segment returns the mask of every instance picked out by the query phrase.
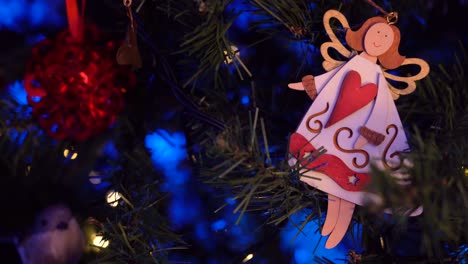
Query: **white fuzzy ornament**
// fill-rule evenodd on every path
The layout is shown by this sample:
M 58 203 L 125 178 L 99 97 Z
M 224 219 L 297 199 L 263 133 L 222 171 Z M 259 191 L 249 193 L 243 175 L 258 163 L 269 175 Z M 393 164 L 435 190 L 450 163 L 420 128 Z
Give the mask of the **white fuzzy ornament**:
M 85 242 L 84 236 L 77 221 L 73 216 L 69 208 L 63 205 L 56 205 L 46 208 L 37 215 L 32 231 L 28 236 L 17 243 L 17 248 L 18 252 L 21 257 L 23 264 L 71 264 L 78 263 L 81 256 L 84 250 Z

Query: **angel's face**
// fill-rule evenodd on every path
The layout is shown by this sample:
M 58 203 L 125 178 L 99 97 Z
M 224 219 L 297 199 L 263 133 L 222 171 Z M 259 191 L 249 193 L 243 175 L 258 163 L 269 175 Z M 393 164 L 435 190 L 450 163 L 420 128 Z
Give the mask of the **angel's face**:
M 364 49 L 369 55 L 374 56 L 379 56 L 385 53 L 389 49 L 393 42 L 394 38 L 394 32 L 388 24 L 384 23 L 376 23 L 369 28 L 365 35 L 364 40 Z

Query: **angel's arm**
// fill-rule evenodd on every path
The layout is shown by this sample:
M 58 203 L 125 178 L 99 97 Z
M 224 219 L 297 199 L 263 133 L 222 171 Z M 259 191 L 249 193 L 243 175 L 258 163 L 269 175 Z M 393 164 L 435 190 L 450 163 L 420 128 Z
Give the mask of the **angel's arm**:
M 342 68 L 343 65 L 340 66 L 328 72 L 315 77 L 314 78 L 316 92 L 318 95 L 328 81 L 334 76 L 337 71 Z M 288 87 L 295 90 L 305 90 L 305 88 L 303 84 L 305 80 L 301 81 L 303 82 L 292 83 L 288 84 Z

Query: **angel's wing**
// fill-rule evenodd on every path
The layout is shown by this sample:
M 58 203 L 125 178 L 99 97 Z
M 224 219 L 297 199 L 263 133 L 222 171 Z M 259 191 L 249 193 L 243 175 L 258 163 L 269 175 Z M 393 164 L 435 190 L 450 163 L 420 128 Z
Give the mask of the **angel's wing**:
M 402 64 L 403 65 L 419 65 L 420 69 L 419 73 L 413 76 L 403 77 L 397 76 L 390 73 L 385 70 L 383 73 L 386 78 L 398 82 L 405 83 L 405 87 L 400 89 L 396 88 L 387 81 L 393 100 L 397 100 L 401 95 L 406 95 L 412 93 L 416 89 L 416 85 L 415 81 L 419 80 L 427 76 L 430 70 L 430 68 L 427 62 L 421 59 L 417 58 L 406 58 Z
M 330 24 L 331 18 L 335 18 L 342 24 L 343 28 L 348 29 L 349 25 L 347 20 L 343 14 L 336 10 L 328 10 L 324 15 L 323 20 L 324 26 L 327 33 L 330 38 L 331 42 L 326 42 L 321 45 L 320 50 L 324 60 L 322 64 L 323 68 L 327 71 L 329 71 L 344 63 L 344 61 L 335 60 L 329 55 L 328 50 L 329 48 L 333 48 L 346 58 L 350 58 L 353 55 L 351 51 L 346 48 L 339 40 L 336 36 Z

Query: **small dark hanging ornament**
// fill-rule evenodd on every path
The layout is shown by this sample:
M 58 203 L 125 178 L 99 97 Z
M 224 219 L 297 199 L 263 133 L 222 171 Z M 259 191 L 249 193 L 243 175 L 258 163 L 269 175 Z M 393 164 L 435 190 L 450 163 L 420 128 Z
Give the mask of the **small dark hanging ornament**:
M 28 63 L 25 78 L 25 86 L 28 96 L 28 101 L 33 109 L 33 115 L 38 121 L 40 126 L 52 137 L 59 140 L 68 139 L 78 141 L 83 141 L 104 131 L 112 125 L 123 106 L 123 95 L 127 90 L 135 85 L 135 77 L 128 66 L 119 66 L 114 58 L 119 45 L 112 41 L 106 41 L 100 31 L 93 25 L 85 25 L 83 13 L 86 1 L 82 0 L 82 11 L 80 15 L 78 8 L 77 0 L 66 0 L 67 16 L 69 25 L 68 30 L 61 33 L 54 39 L 46 39 L 35 46 L 32 51 L 32 57 Z
M 123 3 L 126 9 L 127 15 L 129 18 L 130 23 L 127 30 L 126 39 L 120 47 L 117 52 L 116 58 L 118 64 L 123 65 L 131 65 L 134 69 L 138 69 L 142 67 L 142 62 L 138 47 L 137 38 L 137 25 L 133 17 L 131 8 L 132 0 L 124 0 Z

